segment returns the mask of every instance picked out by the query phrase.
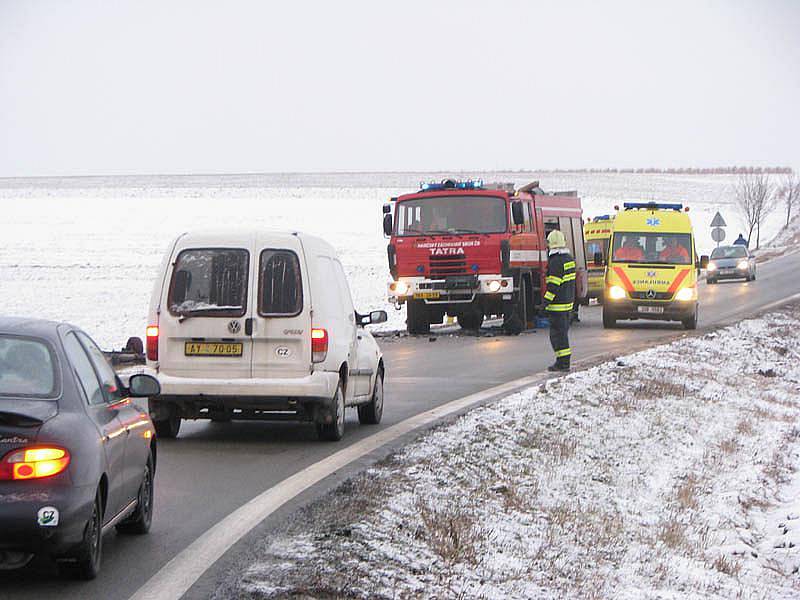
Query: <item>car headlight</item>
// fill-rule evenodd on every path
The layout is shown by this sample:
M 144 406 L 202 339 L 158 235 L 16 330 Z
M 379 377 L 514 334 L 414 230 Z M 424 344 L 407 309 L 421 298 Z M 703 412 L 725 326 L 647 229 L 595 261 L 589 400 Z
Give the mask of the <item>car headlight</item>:
M 617 300 L 625 298 L 626 294 L 625 290 L 621 287 L 616 285 L 612 285 L 608 290 L 608 294 L 609 298 L 613 300 Z
M 737 269 L 740 270 L 744 270 L 748 269 L 749 265 L 748 261 L 744 260 L 741 260 L 737 265 Z
M 501 282 L 498 280 L 493 280 L 488 282 L 487 287 L 488 291 L 492 293 L 495 293 L 501 290 Z
M 680 289 L 674 298 L 678 301 L 689 301 L 695 299 L 696 288 L 692 287 L 685 287 Z
M 707 266 L 707 271 L 713 271 L 717 269 L 717 267 L 715 263 L 713 262 L 709 262 Z
M 399 296 L 406 295 L 409 290 L 410 286 L 406 282 L 402 281 L 397 281 L 390 284 L 389 287 L 390 291 Z

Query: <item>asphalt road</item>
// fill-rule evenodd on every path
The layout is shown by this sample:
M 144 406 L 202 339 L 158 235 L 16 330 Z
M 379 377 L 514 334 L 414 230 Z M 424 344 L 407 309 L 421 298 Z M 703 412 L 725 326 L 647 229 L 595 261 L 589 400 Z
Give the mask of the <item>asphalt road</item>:
M 60 580 L 50 563 L 38 559 L 21 571 L 0 572 L 0 598 L 127 599 L 174 556 L 226 515 L 269 487 L 345 446 L 416 414 L 455 399 L 545 369 L 553 360 L 546 329 L 513 337 L 485 334 L 481 336 L 439 333 L 432 342 L 428 337 L 381 339 L 387 370 L 385 413 L 380 427 L 359 426 L 355 411 L 348 411 L 346 438 L 337 444 L 319 442 L 311 425 L 235 422 L 227 425 L 185 421 L 179 439 L 160 441 L 156 493 L 156 512 L 151 533 L 143 537 L 106 535 L 103 571 L 96 581 L 85 583 Z M 724 282 L 711 286 L 701 285 L 700 329 L 735 322 L 800 291 L 800 253 L 760 265 L 757 282 Z M 602 329 L 599 306 L 582 309 L 582 321 L 570 331 L 575 361 L 591 361 L 628 352 L 636 347 L 684 334 L 680 325 L 646 321 L 623 322 L 617 330 Z M 224 571 L 222 559 L 186 596 L 206 597 Z M 247 537 L 231 551 L 243 553 L 256 536 Z M 284 518 L 289 507 L 269 519 Z M 363 461 L 350 467 L 351 472 L 364 466 Z M 323 493 L 321 487 L 309 493 Z M 350 473 L 338 473 L 340 479 Z

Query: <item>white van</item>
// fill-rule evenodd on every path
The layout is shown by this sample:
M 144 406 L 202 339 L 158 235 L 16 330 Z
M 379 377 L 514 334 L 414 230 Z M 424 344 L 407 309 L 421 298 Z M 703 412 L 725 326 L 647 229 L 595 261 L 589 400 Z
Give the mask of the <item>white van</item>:
M 386 311 L 374 311 L 364 316 L 355 312 L 344 270 L 333 248 L 321 239 L 300 233 L 238 230 L 183 233 L 169 246 L 150 303 L 146 343 L 147 364 L 161 384 L 161 395 L 150 400 L 150 410 L 158 435 L 176 438 L 182 419 L 209 418 L 213 420 L 249 419 L 314 421 L 321 439 L 338 440 L 343 436 L 345 406 L 357 406 L 360 423 L 379 424 L 382 415 L 384 366 L 381 350 L 364 325 L 386 321 Z

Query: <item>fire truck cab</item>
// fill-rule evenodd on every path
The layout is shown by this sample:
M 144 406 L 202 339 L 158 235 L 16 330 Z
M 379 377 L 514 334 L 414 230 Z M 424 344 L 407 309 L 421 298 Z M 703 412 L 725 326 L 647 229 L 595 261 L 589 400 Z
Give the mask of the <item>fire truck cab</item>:
M 398 310 L 405 304 L 407 308 L 407 328 L 410 333 L 428 333 L 431 324 L 441 323 L 446 315 L 456 318 L 463 329 L 479 329 L 486 317 L 502 316 L 504 329 L 515 335 L 528 327 L 541 308 L 547 265 L 546 235 L 557 228 L 564 233 L 577 267 L 577 305 L 585 300 L 587 293 L 586 257 L 584 249 L 581 202 L 576 192 L 545 193 L 536 181 L 518 189 L 512 184 L 485 184 L 481 181 L 459 181 L 448 179 L 438 183 L 421 183 L 419 191 L 392 198 L 384 207 L 384 232 L 389 239 L 388 260 L 392 280 L 388 286 L 389 300 Z

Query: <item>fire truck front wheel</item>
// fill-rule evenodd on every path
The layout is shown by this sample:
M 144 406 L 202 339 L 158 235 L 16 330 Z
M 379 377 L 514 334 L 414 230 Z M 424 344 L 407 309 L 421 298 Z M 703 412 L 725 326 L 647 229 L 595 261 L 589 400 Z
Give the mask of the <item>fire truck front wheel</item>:
M 461 328 L 467 330 L 479 330 L 482 324 L 483 324 L 484 316 L 482 312 L 477 310 L 465 311 L 457 316 L 458 323 Z
M 428 334 L 430 331 L 430 317 L 424 301 L 418 300 L 409 300 L 407 304 L 407 329 L 410 334 Z

